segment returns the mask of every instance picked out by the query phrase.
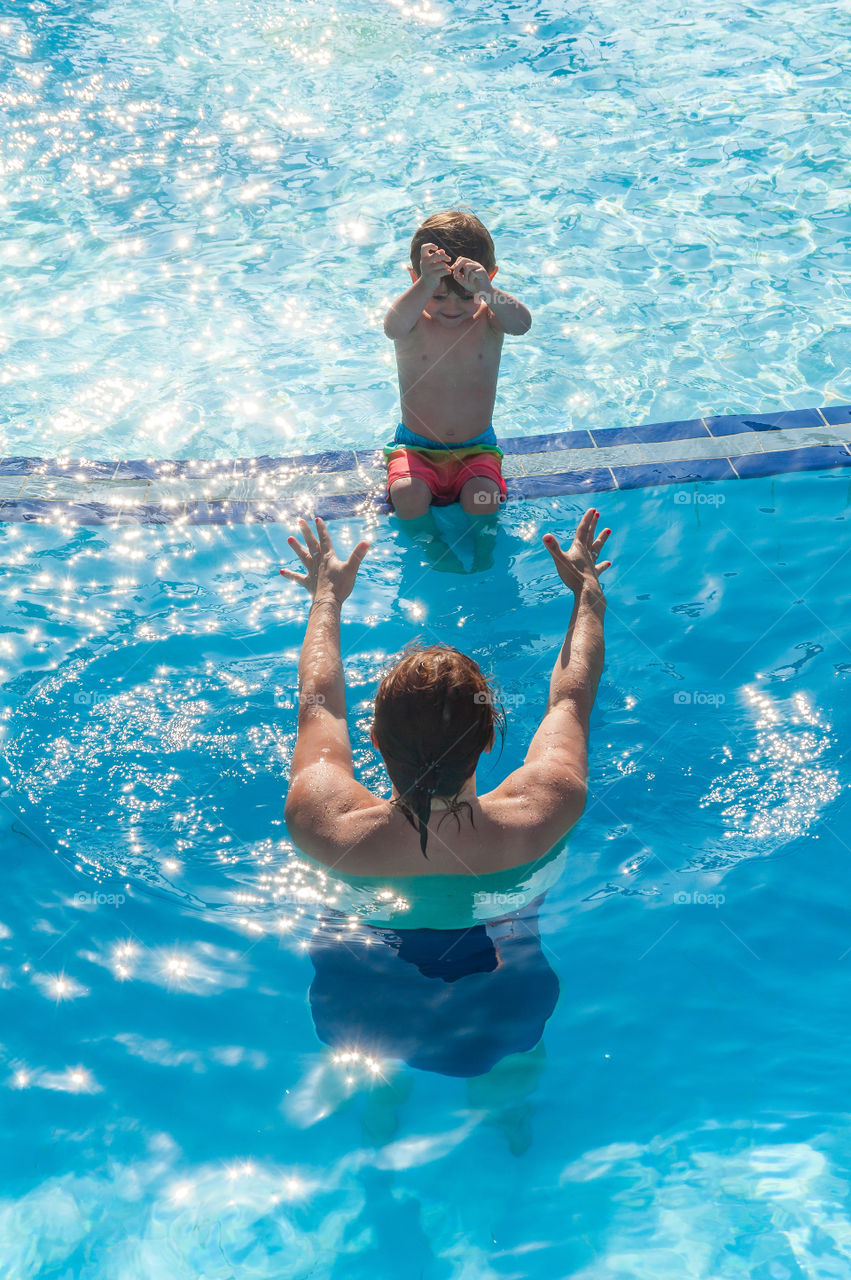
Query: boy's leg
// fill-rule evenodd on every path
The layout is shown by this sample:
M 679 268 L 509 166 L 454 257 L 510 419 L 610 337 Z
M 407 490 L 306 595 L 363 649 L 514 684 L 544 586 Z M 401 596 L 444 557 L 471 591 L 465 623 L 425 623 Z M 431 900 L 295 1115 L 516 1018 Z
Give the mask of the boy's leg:
M 496 481 L 484 476 L 475 476 L 466 481 L 461 490 L 459 497 L 460 504 L 466 513 L 472 515 L 494 515 L 500 507 L 502 497 L 500 488 Z
M 464 511 L 473 518 L 472 522 L 475 533 L 475 545 L 472 572 L 484 571 L 493 567 L 495 543 L 498 525 L 497 515 L 502 499 L 502 491 L 497 481 L 486 476 L 472 476 L 463 486 L 459 495 L 459 501 Z
M 466 572 L 461 561 L 446 541 L 437 524 L 434 517 L 433 507 L 429 506 L 423 516 L 401 520 L 401 529 L 404 535 L 412 539 L 421 549 L 429 563 L 438 571 L 460 574 Z
M 495 513 L 487 516 L 474 517 L 471 522 L 473 527 L 475 536 L 473 562 L 471 567 L 473 572 L 479 572 L 487 570 L 493 567 L 496 542 L 499 530 L 499 521 Z
M 407 476 L 391 482 L 389 489 L 389 499 L 397 515 L 404 520 L 416 519 L 425 515 L 431 505 L 432 494 L 426 481 L 414 476 Z

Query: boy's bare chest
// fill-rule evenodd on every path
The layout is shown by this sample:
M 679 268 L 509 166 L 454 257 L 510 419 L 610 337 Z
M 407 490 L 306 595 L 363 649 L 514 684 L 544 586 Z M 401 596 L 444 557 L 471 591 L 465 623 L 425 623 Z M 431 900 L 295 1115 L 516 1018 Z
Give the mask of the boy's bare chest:
M 399 352 L 399 365 L 409 371 L 424 374 L 434 366 L 447 378 L 462 370 L 468 374 L 477 369 L 482 372 L 498 368 L 502 343 L 485 320 L 474 322 L 462 329 L 446 329 L 434 323 L 418 326 L 413 340 L 406 350 Z

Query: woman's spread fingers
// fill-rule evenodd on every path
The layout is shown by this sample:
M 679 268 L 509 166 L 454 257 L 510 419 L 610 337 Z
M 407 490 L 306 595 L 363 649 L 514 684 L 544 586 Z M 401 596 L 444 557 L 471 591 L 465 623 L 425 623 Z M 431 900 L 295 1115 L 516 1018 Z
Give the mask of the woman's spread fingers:
M 303 533 L 308 550 L 314 555 L 318 554 L 320 550 L 320 544 L 313 529 L 304 521 Z
M 304 547 L 294 539 L 288 541 L 291 548 L 305 566 L 306 568 L 310 568 L 313 558 L 306 548 Z
M 278 571 L 284 577 L 301 585 L 305 585 L 308 581 L 308 574 L 301 574 L 289 569 L 282 568 Z
M 361 541 L 355 547 L 351 553 L 348 560 L 348 564 L 354 566 L 357 570 L 370 548 L 370 544 L 365 541 Z
M 580 520 L 576 530 L 575 539 L 580 542 L 587 542 L 592 528 L 595 514 L 594 509 L 590 509 L 585 512 Z
M 323 552 L 333 552 L 333 545 L 325 523 L 321 518 L 317 517 L 315 521 L 319 545 Z
M 302 537 L 308 549 L 312 549 L 312 543 L 318 548 L 318 544 L 313 530 L 304 517 L 299 518 L 299 526 Z

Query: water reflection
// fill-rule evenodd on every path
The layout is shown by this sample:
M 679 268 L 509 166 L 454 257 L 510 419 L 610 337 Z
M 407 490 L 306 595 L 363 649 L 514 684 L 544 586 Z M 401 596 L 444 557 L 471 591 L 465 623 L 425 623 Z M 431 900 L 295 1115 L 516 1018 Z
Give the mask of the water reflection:
M 742 691 L 753 721 L 752 748 L 745 757 L 740 745 L 724 747 L 724 759 L 731 766 L 714 778 L 700 803 L 723 828 L 722 843 L 713 836 L 716 868 L 748 856 L 766 856 L 807 834 L 841 792 L 838 769 L 834 766 L 834 736 L 822 713 L 804 692 L 796 692 L 788 699 L 775 698 L 763 688 L 753 684 Z

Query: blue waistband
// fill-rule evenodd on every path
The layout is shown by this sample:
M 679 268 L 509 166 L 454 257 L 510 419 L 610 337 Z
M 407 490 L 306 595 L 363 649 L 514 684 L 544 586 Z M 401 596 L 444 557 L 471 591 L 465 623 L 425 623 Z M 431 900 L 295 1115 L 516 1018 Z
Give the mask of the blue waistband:
M 492 425 L 478 436 L 460 442 L 446 443 L 433 440 L 419 435 L 409 430 L 403 423 L 398 423 L 393 443 L 398 446 L 433 449 L 445 449 L 464 448 L 479 445 L 497 446 L 497 439 Z

